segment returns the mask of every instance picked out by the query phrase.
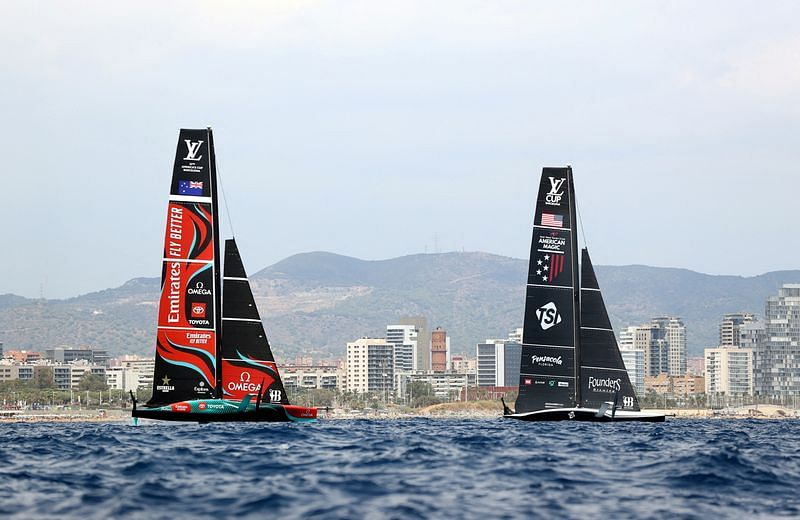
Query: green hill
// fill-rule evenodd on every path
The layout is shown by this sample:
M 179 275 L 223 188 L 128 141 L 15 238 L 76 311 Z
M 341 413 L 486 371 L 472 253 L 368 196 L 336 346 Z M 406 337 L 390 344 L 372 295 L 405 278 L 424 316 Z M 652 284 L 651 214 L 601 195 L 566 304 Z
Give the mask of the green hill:
M 258 304 L 276 353 L 288 359 L 302 352 L 326 357 L 342 355 L 346 343 L 364 335 L 382 337 L 386 326 L 406 315 L 427 315 L 430 327 L 443 326 L 452 337 L 452 351 L 473 353 L 476 342 L 491 337 L 505 337 L 510 329 L 521 326 L 527 261 L 483 253 L 454 253 L 415 255 L 379 261 L 366 261 L 325 252 L 296 254 L 250 276 Z M 717 344 L 717 325 L 723 313 L 745 311 L 763 314 L 765 298 L 776 293 L 782 283 L 800 282 L 800 271 L 775 272 L 755 277 L 713 276 L 685 270 L 636 266 L 598 266 L 597 273 L 615 327 L 639 324 L 659 315 L 681 315 L 687 326 L 690 355 L 697 355 L 703 348 Z M 64 300 L 31 300 L 12 295 L 0 295 L 0 339 L 7 349 L 41 350 L 60 345 L 93 345 L 107 348 L 113 353 L 152 353 L 159 283 L 155 278 L 135 278 L 121 286 Z

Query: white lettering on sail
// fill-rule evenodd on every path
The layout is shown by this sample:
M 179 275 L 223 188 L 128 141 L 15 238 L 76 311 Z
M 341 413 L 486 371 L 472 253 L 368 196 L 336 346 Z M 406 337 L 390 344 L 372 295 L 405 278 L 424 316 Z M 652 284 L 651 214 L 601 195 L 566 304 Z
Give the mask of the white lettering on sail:
M 178 323 L 180 320 L 180 302 L 181 298 L 180 291 L 181 285 L 180 281 L 181 275 L 181 264 L 178 262 L 172 262 L 169 266 L 169 280 L 168 284 L 169 292 L 167 297 L 169 304 L 169 310 L 167 320 L 170 323 Z
M 181 256 L 182 233 L 183 213 L 183 208 L 178 206 L 171 206 L 170 209 L 168 219 L 168 248 L 167 257 L 178 258 Z
M 202 159 L 202 155 L 200 156 L 196 156 L 197 152 L 198 152 L 201 145 L 204 141 L 193 142 L 190 140 L 186 139 L 185 142 L 188 148 L 187 155 L 183 160 L 194 161 L 198 161 Z
M 563 196 L 563 192 L 562 187 L 566 180 L 565 178 L 557 179 L 553 177 L 549 177 L 551 185 L 551 190 L 546 196 L 545 201 L 547 205 L 556 206 L 560 206 Z
M 601 378 L 595 378 L 590 376 L 588 381 L 590 390 L 594 390 L 602 392 L 610 392 L 619 391 L 621 388 L 621 379 Z
M 537 365 L 553 366 L 556 365 L 560 366 L 564 364 L 561 356 L 556 357 L 554 356 L 541 356 L 533 355 L 531 359 L 532 359 L 532 364 Z

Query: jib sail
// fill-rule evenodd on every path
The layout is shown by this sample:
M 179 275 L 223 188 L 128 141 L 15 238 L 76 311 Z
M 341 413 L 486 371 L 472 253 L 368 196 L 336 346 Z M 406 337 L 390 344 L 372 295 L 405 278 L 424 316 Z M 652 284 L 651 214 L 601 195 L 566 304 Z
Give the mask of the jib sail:
M 188 399 L 215 397 L 217 385 L 217 310 L 219 306 L 218 231 L 212 133 L 210 129 L 196 130 L 182 129 L 179 135 L 168 206 L 163 255 L 161 293 L 159 304 L 153 393 L 148 405 L 160 405 Z
M 248 395 L 255 395 L 261 392 L 263 402 L 289 404 L 253 295 L 238 249 L 234 239 L 225 240 L 225 255 L 223 285 L 222 344 L 222 391 L 225 398 L 240 400 Z
M 577 401 L 576 375 L 577 305 L 577 270 L 574 197 L 571 168 L 543 168 L 533 225 L 533 233 L 526 296 L 519 392 L 515 412 L 522 413 L 549 408 L 573 407 Z
M 617 408 L 636 411 L 640 410 L 636 394 L 624 365 L 587 249 L 583 249 L 581 261 L 581 321 L 579 357 L 580 361 L 580 385 L 581 405 L 588 408 L 598 408 L 605 402 L 617 400 Z

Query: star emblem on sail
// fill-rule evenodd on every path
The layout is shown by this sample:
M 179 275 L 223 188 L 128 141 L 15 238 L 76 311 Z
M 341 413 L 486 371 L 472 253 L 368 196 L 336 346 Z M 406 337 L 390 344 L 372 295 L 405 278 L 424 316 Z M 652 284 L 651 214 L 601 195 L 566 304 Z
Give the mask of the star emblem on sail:
M 544 256 L 537 259 L 537 266 L 536 275 L 542 277 L 542 281 L 551 283 L 555 281 L 564 270 L 565 266 L 565 257 L 561 254 L 545 254 Z

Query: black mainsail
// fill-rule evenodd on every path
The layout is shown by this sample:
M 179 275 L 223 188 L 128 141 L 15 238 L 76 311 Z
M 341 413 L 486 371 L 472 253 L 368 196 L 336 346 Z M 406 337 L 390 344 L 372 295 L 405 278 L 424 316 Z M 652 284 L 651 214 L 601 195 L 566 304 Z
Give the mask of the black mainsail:
M 225 258 L 223 282 L 222 344 L 223 390 L 225 398 L 243 399 L 247 394 L 262 391 L 265 402 L 289 404 L 254 298 L 239 252 L 234 239 L 228 239 L 225 243 Z
M 517 413 L 552 408 L 572 407 L 578 401 L 578 389 L 576 384 L 577 362 L 575 351 L 578 339 L 577 259 L 574 226 L 575 222 L 571 168 L 544 168 L 541 180 L 533 225 L 533 233 L 526 296 L 518 404 Z
M 580 281 L 578 277 L 578 252 L 576 207 L 572 168 L 543 168 L 535 212 L 526 294 L 519 391 L 515 412 L 506 409 L 505 416 L 523 420 L 573 420 L 604 421 L 613 420 L 662 422 L 665 415 L 642 412 L 622 360 L 588 252 L 582 251 Z

